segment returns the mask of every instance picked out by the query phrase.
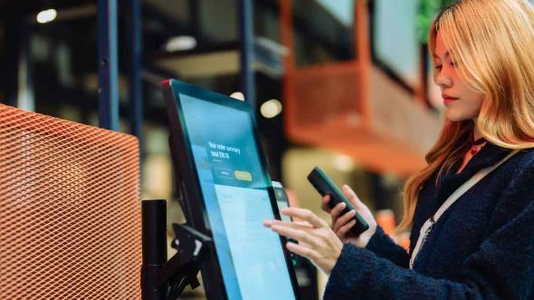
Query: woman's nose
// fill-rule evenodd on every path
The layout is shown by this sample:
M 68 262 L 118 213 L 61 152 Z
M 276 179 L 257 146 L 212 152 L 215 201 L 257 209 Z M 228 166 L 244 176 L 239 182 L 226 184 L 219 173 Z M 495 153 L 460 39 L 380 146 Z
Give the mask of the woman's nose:
M 451 78 L 442 72 L 438 73 L 440 74 L 437 74 L 435 82 L 436 82 L 436 84 L 442 88 L 450 87 L 452 85 L 452 81 Z

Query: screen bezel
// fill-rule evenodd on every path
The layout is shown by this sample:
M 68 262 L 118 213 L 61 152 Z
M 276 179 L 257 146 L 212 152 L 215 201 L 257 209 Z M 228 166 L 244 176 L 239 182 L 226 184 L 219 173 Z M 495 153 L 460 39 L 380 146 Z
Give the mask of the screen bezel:
M 215 104 L 246 112 L 250 119 L 255 144 L 257 148 L 263 175 L 266 180 L 267 189 L 274 217 L 280 221 L 280 215 L 269 173 L 266 159 L 259 138 L 259 133 L 254 115 L 250 106 L 245 102 L 173 79 L 162 82 L 166 107 L 169 118 L 171 135 L 170 141 L 174 165 L 176 172 L 176 188 L 181 191 L 182 199 L 181 203 L 187 221 L 196 229 L 209 236 L 213 237 L 209 223 L 206 207 L 200 184 L 200 180 L 196 169 L 192 152 L 192 147 L 189 137 L 181 104 L 180 93 L 185 95 Z M 215 249 L 215 244 L 211 243 L 208 256 L 202 264 L 202 273 L 205 288 L 208 299 L 227 299 L 227 294 L 223 280 L 219 262 Z M 296 299 L 300 299 L 298 291 L 298 286 L 294 269 L 292 265 L 290 253 L 285 246 L 287 240 L 280 235 L 280 241 L 294 294 Z

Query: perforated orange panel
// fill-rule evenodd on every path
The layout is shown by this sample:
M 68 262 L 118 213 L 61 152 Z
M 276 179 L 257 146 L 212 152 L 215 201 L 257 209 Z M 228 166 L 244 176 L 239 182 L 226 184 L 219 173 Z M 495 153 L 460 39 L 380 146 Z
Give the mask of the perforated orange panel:
M 351 117 L 360 119 L 365 117 L 361 104 L 362 100 L 360 96 L 360 81 L 358 80 L 359 72 L 358 66 L 353 63 L 340 63 L 336 65 L 318 66 L 303 68 L 296 71 L 292 77 L 291 83 L 293 90 L 290 107 L 286 110 L 289 124 L 295 127 L 301 127 L 313 125 L 321 125 L 334 119 L 342 117 Z
M 138 142 L 135 137 L 23 111 L 0 104 L 0 299 L 140 299 L 141 233 Z

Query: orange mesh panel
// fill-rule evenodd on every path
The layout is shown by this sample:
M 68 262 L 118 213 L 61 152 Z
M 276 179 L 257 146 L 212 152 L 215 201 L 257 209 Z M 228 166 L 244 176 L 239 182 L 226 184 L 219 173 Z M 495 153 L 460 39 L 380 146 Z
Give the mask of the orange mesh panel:
M 295 72 L 292 78 L 293 98 L 289 99 L 292 103 L 294 109 L 286 110 L 289 120 L 289 124 L 300 127 L 327 122 L 333 119 L 349 115 L 361 116 L 362 110 L 360 107 L 362 99 L 358 98 L 359 93 L 358 78 L 359 74 L 357 65 L 349 63 L 335 65 L 310 67 L 301 69 Z
M 138 142 L 135 137 L 23 111 L 0 104 L 0 299 L 140 299 L 139 275 L 141 263 L 141 233 Z

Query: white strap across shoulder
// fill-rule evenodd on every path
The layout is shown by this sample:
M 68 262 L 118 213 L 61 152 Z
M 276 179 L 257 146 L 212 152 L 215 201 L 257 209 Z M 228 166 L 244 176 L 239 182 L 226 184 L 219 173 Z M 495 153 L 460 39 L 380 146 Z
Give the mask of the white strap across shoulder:
M 471 178 L 462 185 L 453 193 L 449 197 L 432 217 L 425 222 L 422 227 L 416 244 L 411 256 L 410 261 L 410 269 L 412 269 L 417 255 L 420 251 L 424 244 L 433 226 L 439 219 L 448 208 L 453 204 L 464 194 L 472 187 L 490 173 L 514 155 L 521 150 L 515 150 L 509 154 L 503 159 L 494 165 L 490 167 L 483 169 L 478 172 Z

